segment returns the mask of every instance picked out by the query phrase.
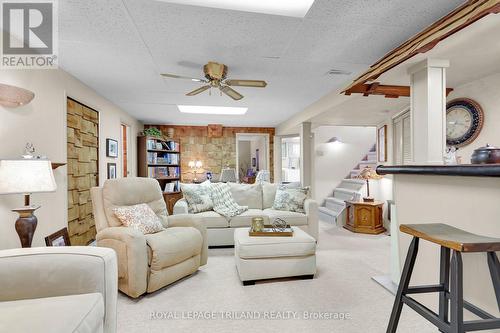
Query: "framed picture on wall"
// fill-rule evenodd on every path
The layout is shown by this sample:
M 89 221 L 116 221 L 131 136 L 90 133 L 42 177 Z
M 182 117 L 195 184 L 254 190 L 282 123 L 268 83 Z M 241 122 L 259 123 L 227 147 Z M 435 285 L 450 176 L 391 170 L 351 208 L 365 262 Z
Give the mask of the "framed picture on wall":
M 118 141 L 116 140 L 107 138 L 106 141 L 106 156 L 108 157 L 117 158 L 118 156 Z
M 378 128 L 377 131 L 377 150 L 378 162 L 387 162 L 387 125 Z
M 46 237 L 45 236 L 45 240 L 46 246 L 71 246 L 68 231 L 69 230 L 65 227 Z
M 116 163 L 107 163 L 107 179 L 113 179 L 117 178 L 117 174 Z

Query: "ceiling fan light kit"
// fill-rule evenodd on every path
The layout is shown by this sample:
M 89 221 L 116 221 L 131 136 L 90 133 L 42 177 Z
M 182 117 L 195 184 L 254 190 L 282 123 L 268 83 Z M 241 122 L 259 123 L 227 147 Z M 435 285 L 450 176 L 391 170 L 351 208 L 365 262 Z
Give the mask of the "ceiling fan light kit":
M 201 82 L 207 84 L 188 93 L 185 96 L 195 96 L 207 90 L 211 88 L 218 88 L 220 92 L 235 100 L 241 100 L 244 96 L 229 86 L 235 86 L 255 88 L 264 88 L 267 86 L 267 82 L 260 80 L 254 80 L 226 79 L 228 71 L 228 67 L 223 64 L 215 62 L 209 62 L 202 67 L 205 75 L 205 79 L 201 79 L 166 73 L 160 74 L 164 77 L 178 79 L 190 80 L 194 82 Z

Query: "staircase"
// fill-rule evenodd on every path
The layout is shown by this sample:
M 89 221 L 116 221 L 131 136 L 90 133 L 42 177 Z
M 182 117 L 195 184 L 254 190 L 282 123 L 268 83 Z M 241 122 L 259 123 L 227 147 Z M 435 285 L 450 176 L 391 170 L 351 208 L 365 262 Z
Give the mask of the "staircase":
M 377 161 L 376 150 L 376 145 L 373 145 L 371 149 L 354 169 L 352 169 L 347 178 L 352 179 L 356 178 L 359 174 L 365 167 L 369 167 L 376 168 Z
M 340 183 L 338 187 L 333 190 L 333 196 L 325 198 L 324 206 L 319 207 L 319 216 L 321 220 L 335 224 L 340 225 L 343 223 L 343 213 L 346 207 L 345 200 L 360 200 L 363 193 L 363 189 L 365 185 L 365 181 L 360 179 L 348 179 L 346 178 Z
M 363 169 L 368 166 L 374 168 L 376 167 L 376 147 L 374 144 L 370 150 L 355 167 L 351 170 L 349 174 L 333 191 L 332 196 L 325 199 L 323 206 L 319 207 L 319 215 L 321 220 L 338 225 L 342 225 L 344 222 L 344 211 L 346 206 L 345 201 L 347 200 L 351 200 L 355 201 L 360 200 L 364 192 L 366 181 L 356 178 Z

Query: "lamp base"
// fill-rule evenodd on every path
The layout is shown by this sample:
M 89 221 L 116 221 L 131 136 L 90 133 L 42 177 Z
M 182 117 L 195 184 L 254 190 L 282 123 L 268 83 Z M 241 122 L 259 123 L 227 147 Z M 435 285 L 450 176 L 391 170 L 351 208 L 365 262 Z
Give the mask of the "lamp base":
M 364 197 L 363 200 L 365 202 L 373 202 L 376 200 L 372 197 Z
M 37 217 L 32 213 L 36 210 L 41 206 L 26 206 L 24 207 L 11 210 L 16 212 L 20 215 L 15 224 L 16 233 L 17 232 L 21 242 L 22 248 L 27 248 L 31 247 L 32 240 L 37 224 Z

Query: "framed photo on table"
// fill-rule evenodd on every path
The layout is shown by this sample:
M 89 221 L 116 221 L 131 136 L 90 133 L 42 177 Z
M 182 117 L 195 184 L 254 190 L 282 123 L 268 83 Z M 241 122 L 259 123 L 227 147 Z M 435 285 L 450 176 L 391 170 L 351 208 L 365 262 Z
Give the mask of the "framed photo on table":
M 108 139 L 110 138 L 106 139 L 106 156 L 108 157 L 117 158 L 118 156 L 118 141 L 113 139 Z
M 377 156 L 378 162 L 387 162 L 387 125 L 383 125 L 383 126 L 378 128 L 377 131 Z
M 46 246 L 71 246 L 68 231 L 69 230 L 65 227 L 46 237 L 45 236 L 45 240 Z

